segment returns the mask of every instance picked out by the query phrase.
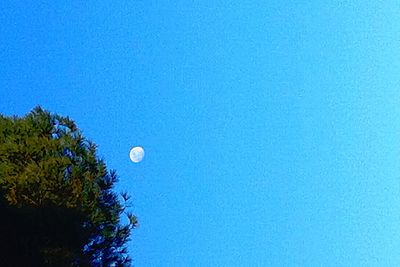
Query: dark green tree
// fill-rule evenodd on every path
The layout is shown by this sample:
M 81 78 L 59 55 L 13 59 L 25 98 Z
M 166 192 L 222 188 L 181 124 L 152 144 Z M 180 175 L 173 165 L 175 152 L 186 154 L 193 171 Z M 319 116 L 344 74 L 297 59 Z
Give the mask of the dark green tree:
M 107 170 L 105 163 L 96 154 L 96 145 L 83 137 L 73 121 L 68 118 L 52 114 L 38 107 L 24 117 L 8 117 L 0 115 L 0 258 L 0 266 L 129 266 L 131 261 L 127 254 L 126 244 L 131 231 L 137 224 L 136 217 L 126 210 L 129 197 L 126 193 L 116 194 L 113 190 L 113 186 L 117 180 L 116 172 Z M 127 216 L 127 223 L 123 224 L 121 220 L 123 215 Z

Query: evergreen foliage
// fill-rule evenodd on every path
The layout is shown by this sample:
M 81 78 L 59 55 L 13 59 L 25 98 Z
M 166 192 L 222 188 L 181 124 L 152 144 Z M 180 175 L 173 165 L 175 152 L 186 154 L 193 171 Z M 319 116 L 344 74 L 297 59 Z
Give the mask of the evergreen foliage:
M 119 195 L 112 190 L 117 178 L 116 171 L 108 171 L 104 162 L 96 156 L 96 145 L 85 138 L 71 119 L 50 113 L 38 107 L 24 117 L 7 117 L 0 115 L 0 243 L 0 266 L 129 266 L 131 261 L 127 254 L 126 246 L 131 230 L 137 223 L 135 216 L 125 211 L 129 197 L 126 193 Z M 128 216 L 128 224 L 124 225 L 120 221 L 123 214 Z

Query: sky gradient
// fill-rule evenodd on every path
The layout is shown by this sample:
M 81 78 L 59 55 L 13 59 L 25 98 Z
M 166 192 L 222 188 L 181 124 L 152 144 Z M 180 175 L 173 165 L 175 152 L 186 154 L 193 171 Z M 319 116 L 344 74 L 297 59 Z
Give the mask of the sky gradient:
M 128 191 L 133 197 L 133 211 L 138 216 L 140 227 L 134 231 L 129 249 L 136 266 L 400 266 L 400 22 L 398 1 L 312 1 L 303 4 L 292 1 L 87 1 L 83 3 L 64 1 L 39 2 L 2 0 L 0 4 L 0 113 L 24 115 L 37 105 L 57 113 L 70 116 L 87 137 L 99 145 L 99 154 L 111 169 L 117 169 L 120 179 L 116 189 Z M 141 163 L 135 164 L 129 161 L 129 149 L 137 144 L 144 147 L 147 154 Z

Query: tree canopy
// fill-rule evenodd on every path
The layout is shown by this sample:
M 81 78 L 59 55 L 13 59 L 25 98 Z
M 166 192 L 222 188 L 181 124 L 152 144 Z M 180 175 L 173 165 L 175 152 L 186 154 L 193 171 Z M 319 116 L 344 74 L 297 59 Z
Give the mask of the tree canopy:
M 7 117 L 0 114 L 0 229 L 1 233 L 0 244 L 0 266 L 129 266 L 131 261 L 126 246 L 131 231 L 137 224 L 136 217 L 126 210 L 129 197 L 126 193 L 118 194 L 113 191 L 113 186 L 117 181 L 116 172 L 107 170 L 106 164 L 96 155 L 96 145 L 85 138 L 72 120 L 36 107 L 33 111 L 23 117 Z M 123 215 L 127 216 L 127 223 L 123 224 L 121 220 Z

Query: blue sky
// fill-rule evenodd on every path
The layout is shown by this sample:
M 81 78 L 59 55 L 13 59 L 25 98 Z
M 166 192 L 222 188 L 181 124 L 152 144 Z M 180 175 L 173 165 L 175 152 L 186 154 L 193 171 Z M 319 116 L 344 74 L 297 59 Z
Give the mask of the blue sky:
M 41 2 L 2 0 L 0 6 L 0 113 L 24 115 L 37 105 L 74 119 L 87 137 L 99 145 L 99 155 L 105 159 L 109 168 L 116 169 L 121 179 L 116 190 L 127 190 L 133 197 L 134 211 L 141 226 L 133 232 L 130 250 L 135 266 L 400 266 L 400 232 L 400 52 L 400 5 L 395 1 L 316 1 L 299 3 L 287 1 L 87 1 L 83 3 L 63 1 Z M 144 146 L 147 157 L 139 164 L 130 163 L 129 150 L 134 145 Z

